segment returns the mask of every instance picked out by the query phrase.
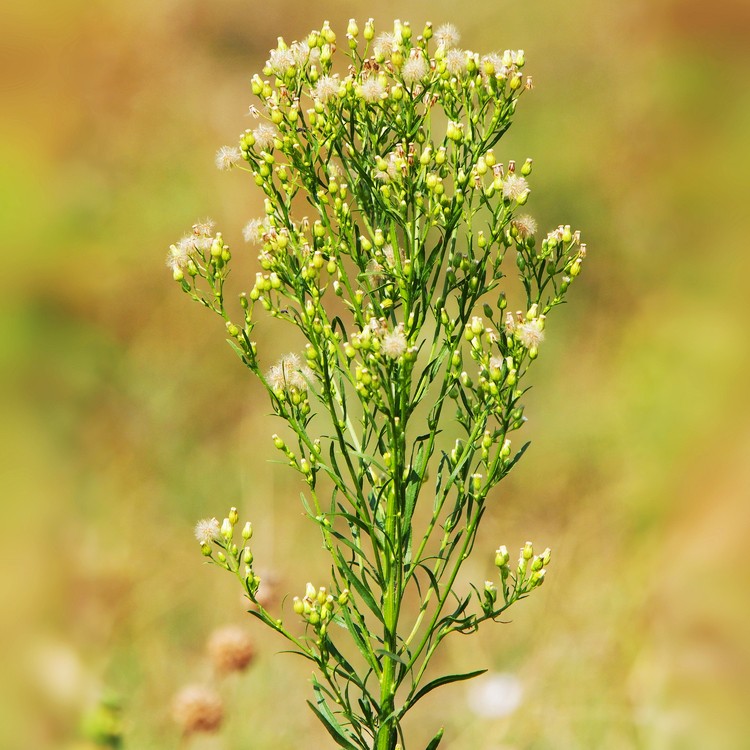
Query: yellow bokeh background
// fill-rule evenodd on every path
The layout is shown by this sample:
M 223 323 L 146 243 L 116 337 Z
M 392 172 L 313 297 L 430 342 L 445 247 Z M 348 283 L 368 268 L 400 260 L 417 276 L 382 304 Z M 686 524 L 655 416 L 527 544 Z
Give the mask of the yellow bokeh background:
M 486 666 L 521 680 L 524 697 L 515 713 L 491 720 L 474 715 L 463 684 L 428 699 L 410 728 L 416 738 L 445 723 L 447 748 L 481 750 L 745 748 L 750 732 L 745 696 L 750 693 L 750 577 L 746 552 L 750 526 L 750 412 L 748 355 L 750 196 L 750 8 L 744 0 L 669 0 L 463 3 L 251 2 L 244 0 L 68 0 L 16 4 L 5 12 L 0 74 L 3 113 L 0 143 L 0 214 L 4 237 L 0 333 L 2 504 L 0 655 L 0 749 L 95 748 L 84 729 L 102 699 L 120 705 L 127 749 L 178 748 L 181 739 L 170 720 L 170 701 L 183 684 L 210 679 L 204 647 L 213 627 L 244 622 L 257 639 L 258 656 L 250 672 L 222 686 L 228 721 L 220 737 L 198 740 L 191 747 L 270 749 L 331 746 L 303 702 L 309 692 L 306 664 L 276 652 L 284 646 L 244 614 L 239 592 L 230 577 L 203 565 L 191 534 L 195 520 L 237 506 L 256 526 L 255 556 L 281 596 L 327 576 L 318 535 L 302 515 L 297 477 L 279 465 L 269 437 L 276 427 L 264 395 L 224 342 L 223 326 L 180 293 L 164 264 L 167 246 L 205 214 L 216 220 L 239 260 L 235 289 L 247 288 L 256 262 L 241 241 L 240 228 L 263 208 L 259 194 L 245 174 L 216 172 L 213 153 L 248 126 L 249 81 L 281 34 L 290 42 L 328 19 L 342 37 L 348 17 L 374 17 L 381 28 L 395 19 L 456 23 L 465 46 L 482 52 L 523 47 L 536 89 L 522 101 L 514 126 L 497 150 L 501 160 L 535 158 L 530 209 L 545 228 L 568 222 L 584 232 L 590 254 L 566 304 L 552 319 L 526 411 L 532 449 L 494 496 L 466 580 L 485 580 L 496 545 L 518 546 L 528 538 L 555 551 L 547 585 L 512 611 L 512 622 L 448 643 L 439 666 L 462 671 Z M 258 325 L 259 346 L 270 360 L 287 350 L 284 330 Z

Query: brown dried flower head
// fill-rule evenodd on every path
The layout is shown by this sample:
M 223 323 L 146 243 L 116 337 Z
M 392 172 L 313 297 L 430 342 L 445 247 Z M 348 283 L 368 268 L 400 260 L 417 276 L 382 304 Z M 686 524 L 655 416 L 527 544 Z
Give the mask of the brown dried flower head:
M 190 685 L 183 688 L 174 699 L 172 710 L 172 714 L 175 721 L 180 727 L 185 735 L 201 732 L 211 733 L 216 732 L 220 729 L 224 714 L 222 701 L 219 695 L 212 689 L 201 685 Z
M 232 626 L 225 626 L 214 631 L 211 635 L 208 642 L 208 651 L 216 671 L 222 674 L 245 670 L 254 658 L 255 650 L 252 640 L 248 633 L 240 627 Z

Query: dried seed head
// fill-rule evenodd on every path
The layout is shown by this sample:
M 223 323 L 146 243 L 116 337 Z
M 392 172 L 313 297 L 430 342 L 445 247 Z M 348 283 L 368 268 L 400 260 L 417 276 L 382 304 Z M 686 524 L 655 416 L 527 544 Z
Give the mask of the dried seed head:
M 245 670 L 253 659 L 255 652 L 252 640 L 247 632 L 241 628 L 234 626 L 227 626 L 215 630 L 211 635 L 208 642 L 208 651 L 216 671 L 221 674 Z
M 185 687 L 178 693 L 173 702 L 172 713 L 174 720 L 180 727 L 185 735 L 201 732 L 213 733 L 219 730 L 223 719 L 223 705 L 220 696 L 213 690 L 207 687 L 199 685 L 191 685 Z

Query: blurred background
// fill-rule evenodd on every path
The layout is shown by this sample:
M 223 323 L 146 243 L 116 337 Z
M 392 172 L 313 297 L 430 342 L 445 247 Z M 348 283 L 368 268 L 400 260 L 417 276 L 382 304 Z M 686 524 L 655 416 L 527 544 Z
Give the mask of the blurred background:
M 328 19 L 342 38 L 350 15 L 385 27 L 395 19 L 456 23 L 464 46 L 482 52 L 523 47 L 537 88 L 523 100 L 514 127 L 498 149 L 499 160 L 535 158 L 531 211 L 544 228 L 567 222 L 582 229 L 591 252 L 567 306 L 558 311 L 535 372 L 527 411 L 532 449 L 499 490 L 467 574 L 482 582 L 497 544 L 517 547 L 528 538 L 555 551 L 548 585 L 512 611 L 513 622 L 448 644 L 440 666 L 462 670 L 491 666 L 482 688 L 455 685 L 427 701 L 413 729 L 416 738 L 445 722 L 445 748 L 483 750 L 747 748 L 750 720 L 745 703 L 750 685 L 750 581 L 746 551 L 750 532 L 749 237 L 750 7 L 745 0 L 673 0 L 461 3 L 204 0 L 62 0 L 52 3 L 16 3 L 5 9 L 1 67 L 0 216 L 5 237 L 0 324 L 3 412 L 0 442 L 3 482 L 0 588 L 0 749 L 93 749 L 112 715 L 123 723 L 126 749 L 177 749 L 181 739 L 169 716 L 172 696 L 186 684 L 211 679 L 204 645 L 214 627 L 244 623 L 255 639 L 257 656 L 249 672 L 221 685 L 228 718 L 221 735 L 195 740 L 190 747 L 271 749 L 331 745 L 303 704 L 309 690 L 305 663 L 277 653 L 283 644 L 249 621 L 233 579 L 203 565 L 191 533 L 195 520 L 236 506 L 256 525 L 256 557 L 282 596 L 327 575 L 317 535 L 301 515 L 297 477 L 278 466 L 269 436 L 275 428 L 266 400 L 225 343 L 221 323 L 181 295 L 164 263 L 167 248 L 199 218 L 212 216 L 241 256 L 241 226 L 262 209 L 258 193 L 245 174 L 216 172 L 213 153 L 248 127 L 249 82 L 280 35 L 295 40 Z M 287 350 L 276 329 L 258 327 L 259 343 L 278 354 Z M 233 278 L 238 291 L 249 283 L 255 260 L 248 254 L 246 278 Z

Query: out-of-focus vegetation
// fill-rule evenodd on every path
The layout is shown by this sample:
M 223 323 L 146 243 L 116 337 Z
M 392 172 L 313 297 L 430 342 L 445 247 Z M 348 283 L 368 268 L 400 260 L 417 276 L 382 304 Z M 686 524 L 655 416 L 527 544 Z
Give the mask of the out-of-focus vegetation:
M 249 621 L 233 583 L 203 566 L 191 532 L 194 520 L 237 504 L 256 526 L 256 553 L 282 592 L 299 590 L 324 563 L 316 533 L 301 516 L 296 476 L 273 463 L 272 420 L 260 391 L 225 344 L 221 326 L 181 296 L 163 263 L 167 247 L 200 216 L 213 216 L 241 256 L 240 227 L 262 209 L 250 179 L 214 170 L 213 152 L 245 128 L 250 80 L 280 33 L 290 41 L 327 19 L 342 32 L 349 16 L 426 21 L 424 3 L 248 3 L 237 0 L 113 0 L 107 3 L 14 4 L 4 21 L 0 209 L 6 239 L 0 345 L 4 401 L 0 449 L 3 468 L 0 748 L 88 748 L 111 712 L 124 725 L 126 748 L 177 748 L 179 739 L 168 714 L 172 697 L 184 684 L 206 678 L 205 642 L 213 627 Z M 480 749 L 738 748 L 750 734 L 750 721 L 742 702 L 750 679 L 749 568 L 744 555 L 750 524 L 750 400 L 747 395 L 750 255 L 746 252 L 750 109 L 747 3 L 735 0 L 708 7 L 696 0 L 619 3 L 598 2 L 452 4 L 439 0 L 428 9 L 431 21 L 457 23 L 466 46 L 479 50 L 524 48 L 537 89 L 525 99 L 499 157 L 535 160 L 535 191 L 528 206 L 545 227 L 567 222 L 583 228 L 591 251 L 573 303 L 558 316 L 534 375 L 536 387 L 527 412 L 532 450 L 498 493 L 467 575 L 481 581 L 497 543 L 532 539 L 555 550 L 549 583 L 507 624 L 449 645 L 445 665 L 511 672 L 524 688 L 519 707 L 505 718 L 485 719 L 473 713 L 468 687 L 455 686 L 423 710 L 447 723 L 447 747 Z M 258 657 L 249 673 L 224 685 L 228 720 L 217 748 L 323 746 L 326 740 L 305 708 L 305 666 L 275 652 L 281 645 L 256 627 Z M 288 350 L 271 325 L 257 334 L 268 349 Z

